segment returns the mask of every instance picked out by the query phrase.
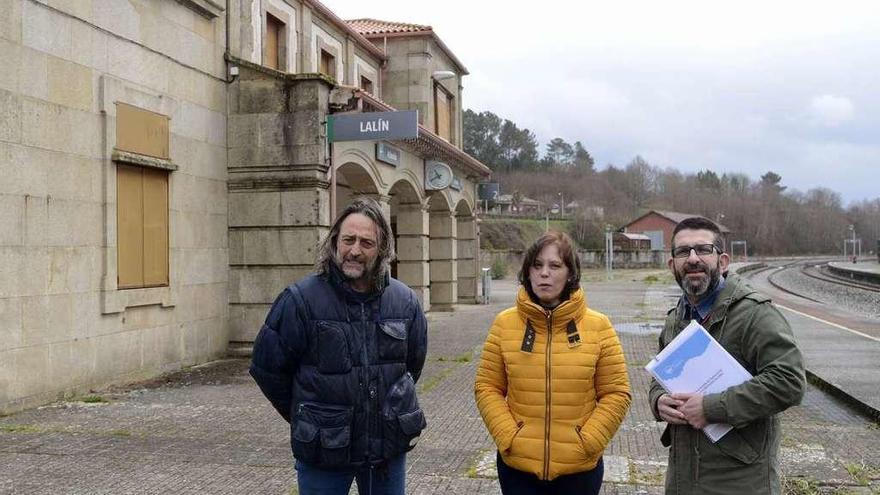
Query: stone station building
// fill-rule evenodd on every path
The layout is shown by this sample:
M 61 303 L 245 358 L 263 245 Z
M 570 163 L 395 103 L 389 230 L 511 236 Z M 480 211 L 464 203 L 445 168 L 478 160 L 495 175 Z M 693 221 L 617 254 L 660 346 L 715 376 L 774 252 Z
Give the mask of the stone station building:
M 461 88 L 466 69 L 429 27 L 369 20 L 344 21 L 314 0 L 0 0 L 0 57 L 10 69 L 0 74 L 0 412 L 12 411 L 114 382 L 148 376 L 221 357 L 231 343 L 252 341 L 275 296 L 288 284 L 310 273 L 317 243 L 330 230 L 332 196 L 339 210 L 352 196 L 371 196 L 383 206 L 394 228 L 398 254 L 393 273 L 417 292 L 427 309 L 444 310 L 476 299 L 478 248 L 475 209 L 476 183 L 488 177 L 490 169 L 462 151 Z M 418 138 L 395 141 L 327 142 L 326 122 L 329 114 L 396 110 L 418 110 Z M 425 161 L 442 161 L 454 175 L 451 185 L 435 191 L 425 184 Z

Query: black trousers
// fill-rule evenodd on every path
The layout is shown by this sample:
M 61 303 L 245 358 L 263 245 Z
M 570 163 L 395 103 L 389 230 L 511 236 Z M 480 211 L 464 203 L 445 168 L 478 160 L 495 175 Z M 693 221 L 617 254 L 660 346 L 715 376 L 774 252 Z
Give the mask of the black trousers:
M 542 481 L 533 474 L 520 471 L 505 465 L 499 452 L 497 456 L 497 464 L 498 478 L 503 495 L 597 495 L 601 487 L 604 473 L 604 467 L 602 457 L 593 470 L 561 476 L 549 481 Z

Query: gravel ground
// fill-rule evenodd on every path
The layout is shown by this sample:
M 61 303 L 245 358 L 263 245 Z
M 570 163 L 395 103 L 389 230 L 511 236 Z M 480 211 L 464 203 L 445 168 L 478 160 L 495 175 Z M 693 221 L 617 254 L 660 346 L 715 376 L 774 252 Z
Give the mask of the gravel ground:
M 864 316 L 876 318 L 880 317 L 880 293 L 838 285 L 828 282 L 821 281 L 803 274 L 799 269 L 790 269 L 773 274 L 773 280 L 778 284 L 794 292 L 823 302 L 827 304 L 841 307 Z

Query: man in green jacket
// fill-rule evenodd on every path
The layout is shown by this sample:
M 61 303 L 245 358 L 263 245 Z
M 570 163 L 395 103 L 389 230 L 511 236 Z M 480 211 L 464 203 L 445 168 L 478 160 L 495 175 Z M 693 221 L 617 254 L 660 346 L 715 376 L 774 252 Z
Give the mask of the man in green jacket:
M 729 353 L 753 375 L 752 379 L 717 394 L 686 393 L 669 394 L 653 379 L 649 399 L 655 419 L 668 423 L 661 439 L 664 446 L 670 447 L 666 477 L 666 493 L 680 495 L 747 494 L 781 494 L 777 455 L 781 435 L 778 414 L 801 401 L 805 387 L 803 360 L 788 322 L 766 296 L 758 293 L 736 275 L 726 275 L 730 257 L 722 250 L 719 228 L 707 218 L 694 217 L 683 220 L 673 231 L 671 256 L 667 263 L 684 293 L 677 306 L 669 312 L 659 342 L 661 350 L 692 320 L 698 320 Z M 714 444 L 701 430 L 709 423 L 726 423 L 735 427 Z

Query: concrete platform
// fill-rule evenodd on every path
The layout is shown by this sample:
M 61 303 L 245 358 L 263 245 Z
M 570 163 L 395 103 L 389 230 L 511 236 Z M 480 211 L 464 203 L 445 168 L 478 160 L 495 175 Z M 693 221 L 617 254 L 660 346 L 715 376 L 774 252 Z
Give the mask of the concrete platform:
M 873 261 L 859 261 L 858 263 L 844 262 L 830 262 L 828 265 L 831 272 L 836 275 L 846 277 L 858 281 L 865 281 L 880 286 L 880 263 Z
M 247 372 L 247 359 L 230 359 L 126 387 L 96 391 L 93 397 L 66 401 L 0 418 L 0 494 L 203 494 L 295 494 L 296 479 L 289 444 L 289 427 L 263 398 Z M 496 495 L 500 493 L 493 469 L 494 444 L 486 431 L 473 400 L 473 378 L 488 328 L 497 311 L 511 305 L 516 287 L 511 281 L 496 282 L 492 305 L 459 307 L 455 312 L 429 314 L 429 355 L 417 390 L 429 424 L 418 446 L 408 454 L 407 494 Z M 648 375 L 643 366 L 656 352 L 659 322 L 680 294 L 678 288 L 640 271 L 617 271 L 613 281 L 605 281 L 603 272 L 584 282 L 589 306 L 607 314 L 618 329 L 628 365 L 634 400 L 623 425 L 605 452 L 606 473 L 602 493 L 606 495 L 661 494 L 667 455 L 659 440 L 663 425 L 654 421 L 647 406 Z M 780 456 L 786 487 L 815 486 L 838 490 L 834 493 L 869 493 L 880 488 L 879 472 L 880 432 L 876 425 L 812 386 L 801 405 L 782 414 L 783 434 Z M 867 474 L 867 481 L 847 471 L 851 468 Z M 844 354 L 842 364 L 850 362 Z

